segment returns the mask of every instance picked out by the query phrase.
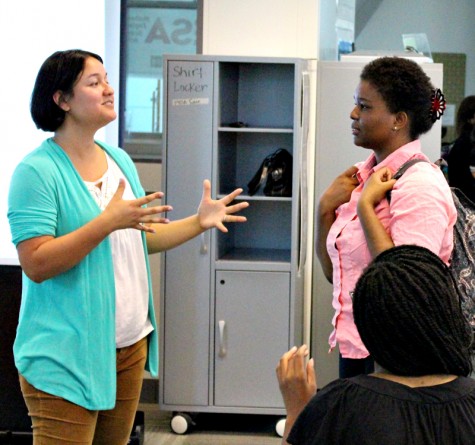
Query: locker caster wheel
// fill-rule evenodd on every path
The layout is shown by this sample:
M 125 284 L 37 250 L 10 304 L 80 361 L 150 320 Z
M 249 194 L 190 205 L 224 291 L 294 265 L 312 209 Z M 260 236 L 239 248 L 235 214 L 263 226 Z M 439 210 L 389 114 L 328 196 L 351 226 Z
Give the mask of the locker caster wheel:
M 174 433 L 182 435 L 188 433 L 192 428 L 195 424 L 192 419 L 191 416 L 185 413 L 176 413 L 172 418 L 170 424 L 172 429 Z
M 286 418 L 280 418 L 276 423 L 275 430 L 278 436 L 283 437 L 285 428 Z

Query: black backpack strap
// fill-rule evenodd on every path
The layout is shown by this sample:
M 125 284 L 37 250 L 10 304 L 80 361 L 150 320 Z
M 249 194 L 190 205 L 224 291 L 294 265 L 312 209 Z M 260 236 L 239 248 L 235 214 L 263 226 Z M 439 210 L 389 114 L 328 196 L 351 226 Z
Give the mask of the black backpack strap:
M 413 165 L 420 162 L 430 162 L 424 159 L 416 158 L 405 162 L 405 163 L 401 165 L 392 178 L 397 180 Z M 386 195 L 388 201 L 390 204 L 391 198 L 391 190 L 389 190 Z
M 416 158 L 408 161 L 403 164 L 399 168 L 391 179 L 398 179 L 413 165 L 420 162 L 430 162 L 424 159 Z

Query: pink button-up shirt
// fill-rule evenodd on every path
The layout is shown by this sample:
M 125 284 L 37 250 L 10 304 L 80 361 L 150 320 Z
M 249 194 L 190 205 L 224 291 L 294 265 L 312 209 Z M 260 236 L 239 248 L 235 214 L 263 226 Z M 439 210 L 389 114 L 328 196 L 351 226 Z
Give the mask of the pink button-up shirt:
M 412 158 L 428 159 L 421 151 L 420 141 L 416 140 L 398 149 L 377 166 L 374 153 L 364 162 L 358 164 L 359 170 L 357 174 L 359 186 L 354 189 L 349 202 L 342 205 L 337 209 L 337 217 L 329 232 L 327 240 L 327 249 L 333 265 L 333 305 L 335 312 L 332 322 L 334 329 L 328 341 L 332 350 L 338 342 L 341 355 L 346 358 L 366 358 L 369 354 L 361 340 L 353 319 L 351 294 L 361 273 L 372 259 L 367 244 L 356 210 L 357 204 L 365 182 L 373 172 L 383 167 L 387 167 L 394 173 L 403 163 Z M 428 248 L 440 257 L 444 262 L 448 263 L 453 247 L 453 229 L 456 219 L 456 211 L 448 184 L 439 168 L 433 164 L 422 162 L 410 167 L 393 187 L 390 206 L 385 198 L 374 208 L 379 218 L 395 245 L 414 244 Z

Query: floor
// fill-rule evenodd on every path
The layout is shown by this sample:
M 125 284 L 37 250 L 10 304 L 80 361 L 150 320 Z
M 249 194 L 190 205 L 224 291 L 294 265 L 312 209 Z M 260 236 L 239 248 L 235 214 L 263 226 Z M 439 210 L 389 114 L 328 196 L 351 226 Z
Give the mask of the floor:
M 172 413 L 160 411 L 156 405 L 148 404 L 140 404 L 139 409 L 145 413 L 145 430 L 144 445 L 255 445 L 280 445 L 281 439 L 275 432 L 276 423 L 280 418 L 275 416 L 223 414 L 199 414 L 194 419 L 196 426 L 188 433 L 181 435 L 174 433 L 171 429 L 170 424 Z

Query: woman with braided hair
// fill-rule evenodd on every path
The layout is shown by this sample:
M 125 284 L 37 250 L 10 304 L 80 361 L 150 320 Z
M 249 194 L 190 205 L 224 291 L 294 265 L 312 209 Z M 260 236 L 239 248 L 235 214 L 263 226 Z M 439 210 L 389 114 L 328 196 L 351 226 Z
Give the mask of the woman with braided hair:
M 366 160 L 350 167 L 327 188 L 320 198 L 317 214 L 316 250 L 325 276 L 333 285 L 333 306 L 335 313 L 332 321 L 334 328 L 329 339 L 330 351 L 339 346 L 340 360 L 340 378 L 373 372 L 373 361 L 358 333 L 353 318 L 351 293 L 364 268 L 379 253 L 396 245 L 413 243 L 427 248 L 448 263 L 453 247 L 453 229 L 456 219 L 456 211 L 448 184 L 438 166 L 429 162 L 420 162 L 410 167 L 397 183 L 392 177 L 399 168 L 412 159 L 430 160 L 422 153 L 419 137 L 430 130 L 434 123 L 443 113 L 445 102 L 441 91 L 435 88 L 419 65 L 411 60 L 397 57 L 381 57 L 364 66 L 355 94 L 355 106 L 350 114 L 352 132 L 355 145 L 373 151 Z M 387 192 L 392 189 L 391 200 L 386 199 Z
M 312 359 L 306 363 L 307 347 L 294 348 L 283 355 L 277 368 L 277 375 L 287 411 L 287 417 L 283 444 L 396 445 L 407 444 L 424 445 L 445 444 L 470 445 L 475 443 L 475 380 L 468 377 L 472 371 L 472 331 L 461 310 L 458 290 L 447 267 L 439 257 L 426 248 L 413 245 L 401 245 L 384 251 L 366 268 L 356 285 L 353 295 L 354 320 L 361 338 L 376 363 L 376 372 L 370 375 L 361 375 L 346 379 L 335 380 L 316 394 L 316 377 Z

